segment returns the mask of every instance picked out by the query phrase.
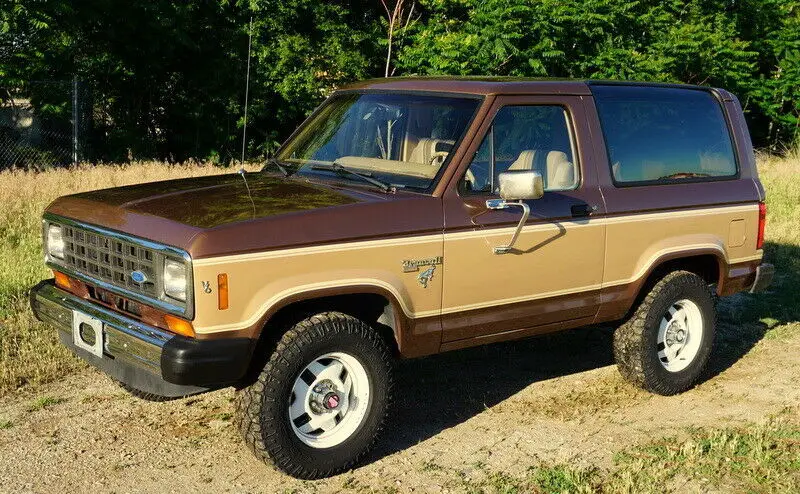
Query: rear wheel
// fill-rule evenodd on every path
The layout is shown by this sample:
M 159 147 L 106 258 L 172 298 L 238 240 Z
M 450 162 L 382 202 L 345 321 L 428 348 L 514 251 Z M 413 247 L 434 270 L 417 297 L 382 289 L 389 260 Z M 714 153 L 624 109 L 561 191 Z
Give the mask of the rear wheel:
M 282 337 L 276 349 L 255 382 L 248 387 L 238 391 L 236 397 L 237 425 L 246 443 L 258 458 L 295 477 L 309 479 L 324 477 L 349 469 L 357 463 L 374 443 L 383 423 L 389 403 L 392 380 L 392 358 L 386 343 L 369 325 L 353 317 L 340 313 L 328 312 L 311 317 L 297 324 Z
M 614 352 L 619 371 L 629 381 L 646 390 L 663 395 L 677 394 L 690 388 L 698 382 L 710 356 L 715 330 L 716 311 L 713 296 L 704 280 L 694 273 L 683 271 L 674 271 L 658 281 L 637 308 L 630 319 L 617 329 L 614 335 Z

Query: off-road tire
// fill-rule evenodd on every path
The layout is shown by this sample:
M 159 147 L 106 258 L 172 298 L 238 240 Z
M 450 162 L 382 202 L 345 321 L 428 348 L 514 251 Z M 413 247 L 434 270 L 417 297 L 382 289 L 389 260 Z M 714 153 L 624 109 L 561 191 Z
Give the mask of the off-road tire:
M 680 393 L 696 385 L 702 375 L 710 356 L 715 333 L 716 313 L 714 298 L 706 282 L 698 275 L 685 271 L 675 271 L 668 274 L 656 283 L 634 311 L 631 317 L 615 330 L 613 345 L 615 358 L 619 372 L 626 380 L 643 389 L 661 395 L 672 395 Z M 681 299 L 687 299 L 695 303 L 699 309 L 703 320 L 703 335 L 699 350 L 691 363 L 685 369 L 675 372 L 668 371 L 659 360 L 657 346 L 657 338 L 661 317 L 670 306 Z
M 296 478 L 311 479 L 326 477 L 351 469 L 373 446 L 382 428 L 390 402 L 393 382 L 393 359 L 387 344 L 376 331 L 364 322 L 351 316 L 336 312 L 327 312 L 312 316 L 296 324 L 282 336 L 264 368 L 253 383 L 245 388 L 237 390 L 235 402 L 236 409 L 235 422 L 247 445 L 257 458 Z M 303 443 L 292 429 L 287 408 L 295 381 L 306 365 L 321 355 L 332 352 L 344 352 L 358 359 L 369 377 L 370 399 L 366 415 L 358 428 L 343 443 L 324 449 L 317 449 Z

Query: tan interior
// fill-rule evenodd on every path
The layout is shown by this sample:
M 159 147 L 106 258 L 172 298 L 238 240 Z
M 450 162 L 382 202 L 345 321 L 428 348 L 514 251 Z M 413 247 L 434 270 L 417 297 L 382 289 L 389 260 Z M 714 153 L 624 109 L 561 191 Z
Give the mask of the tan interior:
M 393 160 L 388 160 L 380 158 L 349 156 L 345 156 L 337 159 L 338 163 L 348 168 L 356 170 L 383 172 L 393 174 L 401 174 L 430 179 L 434 177 L 438 171 L 438 167 L 416 162 Z
M 418 138 L 412 135 L 408 135 L 405 142 L 405 151 L 404 156 L 406 161 L 428 165 L 428 166 L 441 163 L 443 159 L 436 163 L 433 162 L 433 158 L 442 153 L 448 153 L 454 145 L 454 141 L 448 140 L 429 138 Z
M 509 167 L 509 171 L 528 170 L 533 170 L 544 171 L 545 184 L 546 190 L 561 190 L 574 188 L 575 182 L 575 166 L 569 160 L 565 152 L 559 151 L 531 150 L 523 150 L 518 157 Z

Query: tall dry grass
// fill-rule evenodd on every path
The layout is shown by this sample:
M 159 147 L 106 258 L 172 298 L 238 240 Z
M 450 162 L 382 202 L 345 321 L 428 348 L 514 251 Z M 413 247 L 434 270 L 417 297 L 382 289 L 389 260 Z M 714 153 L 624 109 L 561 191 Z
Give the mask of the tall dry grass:
M 52 276 L 43 264 L 40 220 L 42 211 L 55 197 L 84 191 L 154 181 L 232 172 L 210 166 L 169 165 L 155 162 L 144 162 L 126 165 L 83 166 L 44 172 L 10 171 L 0 172 L 0 395 L 26 385 L 33 385 L 57 379 L 79 368 L 81 364 L 59 345 L 54 330 L 36 321 L 28 310 L 27 290 L 40 280 Z M 800 305 L 798 281 L 800 277 L 800 153 L 784 158 L 759 156 L 760 177 L 768 193 L 767 257 L 779 267 L 778 290 L 767 296 L 749 300 L 745 309 L 737 317 L 742 320 L 771 318 L 777 325 L 800 320 Z
M 69 356 L 69 352 L 59 346 L 54 331 L 34 319 L 28 308 L 27 293 L 29 288 L 42 279 L 53 276 L 43 265 L 41 234 L 41 214 L 48 204 L 57 197 L 84 191 L 162 180 L 227 173 L 232 171 L 210 166 L 188 165 L 172 165 L 156 162 L 141 162 L 125 165 L 87 165 L 43 172 L 19 171 L 0 171 L 0 395 L 24 385 L 40 383 L 58 378 L 80 367 L 79 361 Z

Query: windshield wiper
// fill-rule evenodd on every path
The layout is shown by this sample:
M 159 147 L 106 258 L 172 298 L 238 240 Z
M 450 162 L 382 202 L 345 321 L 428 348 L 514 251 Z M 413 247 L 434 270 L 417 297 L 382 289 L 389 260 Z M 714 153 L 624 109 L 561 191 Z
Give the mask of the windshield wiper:
M 268 158 L 266 165 L 262 168 L 262 172 L 268 166 L 272 165 L 279 169 L 281 173 L 282 173 L 284 177 L 288 177 L 290 174 L 287 169 L 287 168 L 282 165 L 276 158 Z
M 389 184 L 350 169 L 334 161 L 331 165 L 313 165 L 311 170 L 324 170 L 347 174 L 358 178 L 380 188 L 383 192 L 388 193 L 392 191 L 393 187 Z

